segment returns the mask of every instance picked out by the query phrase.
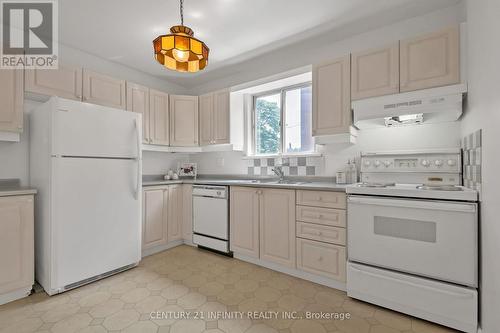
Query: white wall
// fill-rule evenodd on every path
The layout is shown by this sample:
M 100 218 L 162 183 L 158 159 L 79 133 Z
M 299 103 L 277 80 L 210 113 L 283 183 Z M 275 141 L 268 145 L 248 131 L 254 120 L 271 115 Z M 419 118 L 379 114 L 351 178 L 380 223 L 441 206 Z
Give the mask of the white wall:
M 500 222 L 500 198 L 498 194 L 500 187 L 499 171 L 500 167 L 500 85 L 499 81 L 500 75 L 500 44 L 498 43 L 500 3 L 498 0 L 468 0 L 467 5 L 468 37 L 468 75 L 469 85 L 467 114 L 464 118 L 462 132 L 464 136 L 478 129 L 483 129 L 482 144 L 482 192 L 481 215 L 481 269 L 480 273 L 481 307 L 481 321 L 482 331 L 486 333 L 494 333 L 500 330 Z
M 386 128 L 368 129 L 359 131 L 357 144 L 333 144 L 322 146 L 320 150 L 324 156 L 324 167 L 320 168 L 321 172 L 317 175 L 322 176 L 333 177 L 335 173 L 345 167 L 347 160 L 357 156 L 362 152 L 397 150 L 406 150 L 444 148 L 455 148 L 460 146 L 460 132 L 461 128 L 459 122 L 436 124 L 426 124 L 401 128 Z M 199 174 L 247 174 L 247 161 L 241 158 L 245 155 L 241 152 L 220 152 L 218 153 L 206 153 L 191 155 L 190 161 L 198 163 Z M 223 158 L 223 166 L 220 165 Z
M 185 154 L 156 152 L 144 151 L 143 154 L 143 175 L 163 175 L 167 173 L 171 169 L 176 172 L 177 169 L 177 163 L 189 162 L 189 155 Z

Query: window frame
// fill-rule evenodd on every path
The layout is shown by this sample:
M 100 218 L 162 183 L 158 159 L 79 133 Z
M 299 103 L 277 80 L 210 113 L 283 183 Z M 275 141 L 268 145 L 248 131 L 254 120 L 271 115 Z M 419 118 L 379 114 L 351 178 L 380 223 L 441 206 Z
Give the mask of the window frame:
M 312 81 L 302 83 L 296 84 L 276 89 L 261 92 L 256 94 L 252 94 L 251 127 L 251 155 L 258 157 L 271 156 L 296 155 L 301 155 L 316 154 L 316 145 L 313 143 L 313 150 L 305 152 L 289 153 L 282 151 L 285 146 L 286 137 L 285 133 L 286 127 L 286 91 L 295 90 L 301 88 L 312 87 Z M 280 94 L 280 134 L 281 134 L 278 153 L 274 154 L 256 154 L 256 102 L 257 98 L 269 96 L 279 94 Z

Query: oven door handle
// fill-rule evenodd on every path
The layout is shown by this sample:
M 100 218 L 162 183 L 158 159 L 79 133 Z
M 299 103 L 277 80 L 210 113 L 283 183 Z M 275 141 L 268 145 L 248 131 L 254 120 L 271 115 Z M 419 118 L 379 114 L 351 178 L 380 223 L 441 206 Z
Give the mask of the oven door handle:
M 354 196 L 349 196 L 347 201 L 351 204 L 368 205 L 372 205 L 388 207 L 396 207 L 409 208 L 424 209 L 446 211 L 450 211 L 470 213 L 475 213 L 477 209 L 477 204 L 473 203 L 454 203 L 442 201 L 416 200 L 400 199 L 378 198 L 373 198 Z

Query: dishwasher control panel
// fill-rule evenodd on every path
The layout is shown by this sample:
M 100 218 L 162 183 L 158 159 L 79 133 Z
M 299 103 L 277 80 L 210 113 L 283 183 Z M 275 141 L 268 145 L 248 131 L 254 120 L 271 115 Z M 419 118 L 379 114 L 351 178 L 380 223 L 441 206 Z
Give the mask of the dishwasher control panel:
M 222 186 L 202 185 L 193 185 L 193 189 L 192 194 L 194 196 L 199 196 L 206 197 L 219 198 L 223 199 L 227 198 L 227 194 L 228 190 L 226 186 Z

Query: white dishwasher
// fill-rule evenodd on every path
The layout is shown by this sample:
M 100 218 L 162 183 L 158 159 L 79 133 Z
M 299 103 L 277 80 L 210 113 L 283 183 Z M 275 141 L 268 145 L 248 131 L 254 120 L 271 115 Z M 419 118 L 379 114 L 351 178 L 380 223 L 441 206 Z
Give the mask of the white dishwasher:
M 228 204 L 228 186 L 193 185 L 193 243 L 199 246 L 225 253 L 229 253 L 229 237 Z

